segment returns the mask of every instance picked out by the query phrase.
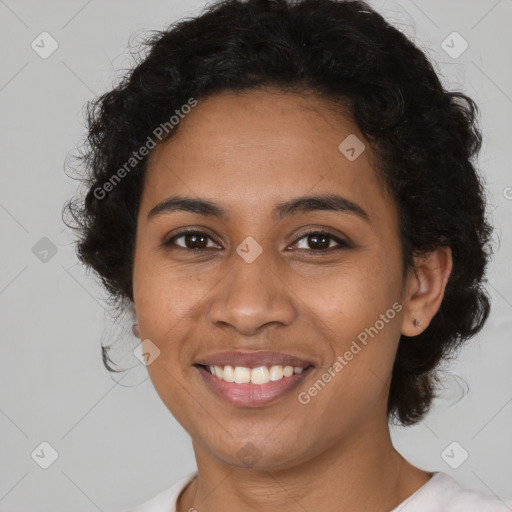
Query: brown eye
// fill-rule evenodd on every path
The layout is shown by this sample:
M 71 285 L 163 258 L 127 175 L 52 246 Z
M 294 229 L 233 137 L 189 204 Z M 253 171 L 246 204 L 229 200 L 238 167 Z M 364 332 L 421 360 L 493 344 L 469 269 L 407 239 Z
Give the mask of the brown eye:
M 163 243 L 164 246 L 175 246 L 182 249 L 198 250 L 211 248 L 212 246 L 208 246 L 208 241 L 213 241 L 211 237 L 207 234 L 203 232 L 199 231 L 194 231 L 190 230 L 188 231 L 184 231 L 175 235 Z M 183 242 L 179 243 L 175 242 L 183 238 Z
M 329 250 L 337 250 L 351 246 L 343 240 L 326 231 L 320 231 L 310 231 L 302 234 L 302 236 L 294 243 L 296 244 L 303 240 L 305 240 L 306 247 L 299 247 L 298 250 L 304 250 L 311 253 L 314 252 L 332 252 Z M 335 245 L 331 245 L 333 241 Z

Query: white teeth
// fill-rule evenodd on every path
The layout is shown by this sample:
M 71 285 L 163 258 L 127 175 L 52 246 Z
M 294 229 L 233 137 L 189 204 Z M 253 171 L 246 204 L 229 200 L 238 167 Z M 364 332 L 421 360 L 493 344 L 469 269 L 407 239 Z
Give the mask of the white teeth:
M 234 367 L 229 365 L 223 366 L 214 366 L 208 366 L 210 373 L 218 378 L 227 382 L 234 382 L 238 384 L 248 383 L 259 384 L 265 384 L 271 381 L 278 381 L 285 377 L 290 377 L 295 374 L 300 374 L 305 369 L 301 367 L 274 365 L 270 367 L 263 366 L 252 368 L 238 366 Z
M 251 371 L 249 368 L 241 367 L 240 367 L 236 366 L 234 372 L 234 382 L 238 384 L 245 383 L 249 383 L 251 379 Z
M 266 383 L 270 381 L 270 373 L 267 367 L 258 367 L 251 370 L 251 383 L 258 384 L 262 384 Z
M 281 380 L 282 379 L 284 375 L 282 366 L 272 366 L 270 369 L 270 380 L 273 381 Z

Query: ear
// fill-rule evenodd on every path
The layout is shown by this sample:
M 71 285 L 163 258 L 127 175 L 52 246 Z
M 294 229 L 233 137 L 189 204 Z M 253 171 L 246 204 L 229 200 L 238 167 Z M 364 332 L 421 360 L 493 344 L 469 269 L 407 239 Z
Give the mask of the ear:
M 134 302 L 131 302 L 129 306 L 130 311 L 132 320 L 133 321 L 132 326 L 132 332 L 135 337 L 140 338 L 140 332 L 138 323 L 136 310 Z
M 447 283 L 452 270 L 452 253 L 450 247 L 440 247 L 425 255 L 414 258 L 414 269 L 410 271 L 408 275 L 403 298 L 404 314 L 401 329 L 401 334 L 411 337 L 419 334 L 426 329 L 433 317 L 438 311 L 442 301 Z

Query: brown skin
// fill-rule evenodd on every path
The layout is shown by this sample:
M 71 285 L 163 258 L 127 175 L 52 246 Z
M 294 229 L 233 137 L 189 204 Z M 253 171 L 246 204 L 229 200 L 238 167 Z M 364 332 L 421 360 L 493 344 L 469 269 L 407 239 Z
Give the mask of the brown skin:
M 151 154 L 138 220 L 134 274 L 134 303 L 142 339 L 150 339 L 161 351 L 147 371 L 163 403 L 192 437 L 199 475 L 180 496 L 177 511 L 266 511 L 360 510 L 384 512 L 395 507 L 428 481 L 431 475 L 408 463 L 394 448 L 390 439 L 386 408 L 392 367 L 401 333 L 411 337 L 424 330 L 440 306 L 452 265 L 450 249 L 442 248 L 416 261 L 416 269 L 403 284 L 397 207 L 378 181 L 370 146 L 349 117 L 334 113 L 323 99 L 269 89 L 238 94 L 227 91 L 200 102 L 181 123 L 176 137 L 157 147 Z M 201 356 L 228 349 L 281 351 L 310 359 L 318 366 L 298 389 L 265 406 L 249 409 L 230 405 L 207 389 L 192 363 Z M 336 192 L 361 206 L 369 214 L 370 223 L 350 213 L 320 211 L 298 214 L 277 221 L 269 215 L 276 203 L 303 195 Z M 373 324 L 397 301 L 403 308 L 306 406 L 299 403 L 296 395 L 312 386 L 364 330 Z M 182 211 L 166 213 L 148 220 L 148 211 L 165 198 L 176 194 L 209 199 L 229 210 L 229 221 Z M 212 237 L 204 254 L 193 256 L 193 249 L 162 248 L 163 241 L 188 226 L 205 231 Z M 324 229 L 353 245 L 335 252 L 301 234 L 304 228 Z M 352 163 L 339 152 L 338 145 L 351 133 L 366 143 L 366 150 Z M 250 235 L 264 248 L 262 254 L 250 265 L 236 253 L 236 247 Z M 249 469 L 236 453 L 251 441 L 261 457 Z M 183 237 L 175 241 L 177 246 L 204 247 L 201 241 Z M 303 249 L 330 251 L 328 255 L 310 256 Z M 328 239 L 330 248 L 338 245 L 334 239 Z M 419 328 L 412 323 L 416 317 L 422 323 Z

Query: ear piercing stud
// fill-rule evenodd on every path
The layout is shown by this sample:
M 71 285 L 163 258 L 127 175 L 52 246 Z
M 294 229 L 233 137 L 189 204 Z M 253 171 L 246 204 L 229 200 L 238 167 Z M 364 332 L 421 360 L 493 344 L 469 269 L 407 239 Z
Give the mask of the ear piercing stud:
M 417 328 L 421 327 L 421 324 L 419 320 L 415 318 L 413 324 L 414 322 L 414 326 Z

